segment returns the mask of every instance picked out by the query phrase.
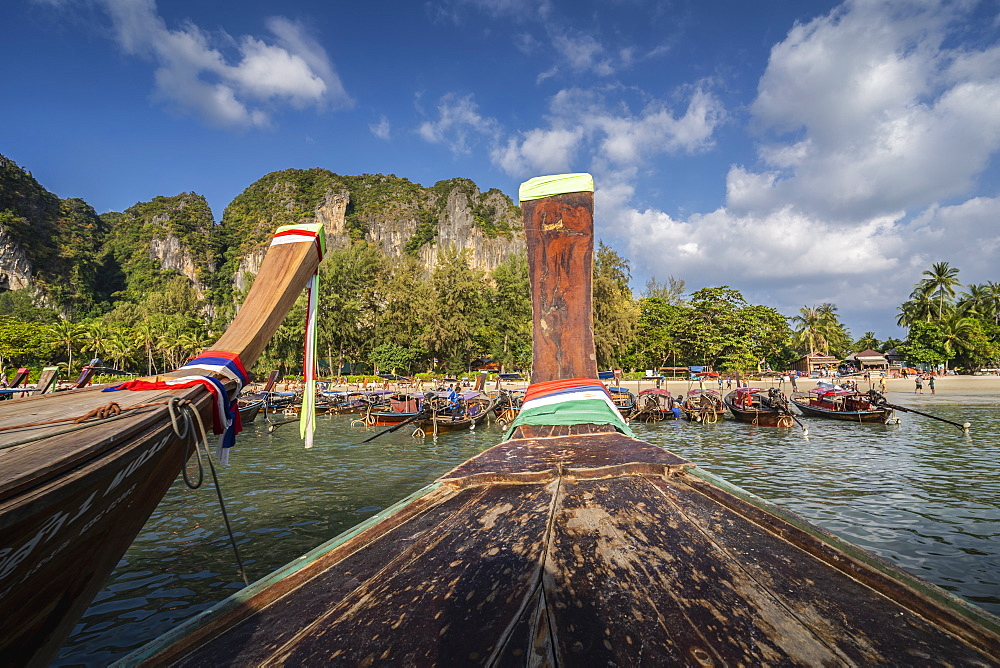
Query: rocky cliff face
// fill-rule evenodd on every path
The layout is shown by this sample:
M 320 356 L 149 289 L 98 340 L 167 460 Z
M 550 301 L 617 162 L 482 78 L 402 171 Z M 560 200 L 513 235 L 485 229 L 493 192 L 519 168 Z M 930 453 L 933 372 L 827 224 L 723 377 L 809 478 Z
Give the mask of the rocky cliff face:
M 508 256 L 525 250 L 519 209 L 502 193 L 495 190 L 483 193 L 468 179 L 454 179 L 426 188 L 392 175 L 340 176 L 324 170 L 309 170 L 287 170 L 267 175 L 244 191 L 225 212 L 222 225 L 241 240 L 230 245 L 230 261 L 233 272 L 233 284 L 239 292 L 245 290 L 258 270 L 271 232 L 280 224 L 321 222 L 326 232 L 328 248 L 347 248 L 353 240 L 364 239 L 378 246 L 388 257 L 399 257 L 408 252 L 418 257 L 428 273 L 436 266 L 441 249 L 448 247 L 466 251 L 473 268 L 490 272 Z
M 149 242 L 149 256 L 158 263 L 160 270 L 177 272 L 189 280 L 197 293 L 199 299 L 205 299 L 207 285 L 198 277 L 200 273 L 190 250 L 182 244 L 179 238 L 173 234 L 168 234 L 162 238 L 152 238 Z M 205 263 L 205 269 L 210 272 L 215 272 L 215 262 L 209 258 Z
M 192 192 L 139 203 L 120 213 L 97 214 L 83 200 L 58 198 L 33 180 L 29 173 L 0 155 L 0 291 L 30 289 L 37 302 L 53 305 L 66 313 L 123 298 L 137 303 L 179 275 L 186 279 L 199 298 L 210 305 L 228 303 L 247 290 L 260 265 L 274 230 L 285 223 L 322 222 L 330 249 L 343 249 L 362 239 L 378 246 L 389 258 L 409 254 L 419 259 L 428 273 L 437 265 L 445 247 L 465 251 L 472 267 L 489 273 L 509 255 L 525 250 L 520 212 L 510 199 L 495 189 L 483 194 L 471 180 L 458 178 L 440 182 L 429 188 L 392 175 L 341 176 L 320 168 L 275 172 L 262 177 L 231 202 L 218 226 L 204 198 Z
M 508 256 L 525 250 L 525 241 L 519 218 L 516 222 L 518 226 L 510 232 L 489 236 L 474 220 L 472 205 L 468 193 L 456 188 L 448 193 L 447 200 L 439 225 L 435 243 L 421 246 L 420 257 L 428 273 L 436 265 L 440 249 L 449 246 L 468 252 L 471 266 L 475 269 L 491 272 Z M 511 205 L 510 200 L 497 191 L 485 196 L 484 206 L 487 210 L 502 211 Z M 476 190 L 474 196 L 480 195 Z
M 24 289 L 31 286 L 32 267 L 23 248 L 6 231 L 0 224 L 0 291 Z

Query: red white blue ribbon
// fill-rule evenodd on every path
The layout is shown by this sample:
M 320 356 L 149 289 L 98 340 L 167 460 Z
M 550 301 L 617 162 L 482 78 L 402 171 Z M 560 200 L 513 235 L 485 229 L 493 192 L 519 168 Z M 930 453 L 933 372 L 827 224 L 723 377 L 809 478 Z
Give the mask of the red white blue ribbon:
M 200 385 L 206 388 L 213 396 L 213 433 L 220 435 L 216 451 L 217 457 L 222 464 L 228 463 L 230 449 L 235 443 L 235 435 L 243 431 L 236 399 L 231 400 L 221 381 L 213 375 L 203 374 L 191 374 L 184 376 L 164 378 L 155 381 L 140 379 L 130 381 L 101 390 L 105 392 L 124 390 L 139 391 L 166 389 L 173 390 L 189 388 Z M 205 353 L 184 365 L 181 369 L 204 370 L 220 375 L 232 380 L 236 383 L 236 388 L 232 396 L 237 398 L 242 388 L 248 384 L 248 376 L 238 355 L 224 351 L 205 351 Z

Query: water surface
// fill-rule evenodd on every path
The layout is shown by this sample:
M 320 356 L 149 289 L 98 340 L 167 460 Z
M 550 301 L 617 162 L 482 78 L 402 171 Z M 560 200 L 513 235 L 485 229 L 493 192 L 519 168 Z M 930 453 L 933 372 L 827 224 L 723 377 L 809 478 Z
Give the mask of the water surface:
M 999 401 L 991 396 L 896 395 L 889 400 L 973 426 L 969 437 L 950 425 L 902 413 L 900 425 L 866 425 L 801 418 L 809 427 L 808 439 L 800 431 L 755 427 L 727 419 L 711 426 L 672 421 L 653 425 L 633 424 L 637 436 L 685 457 L 734 484 L 797 513 L 807 519 L 996 614 L 1000 614 L 1000 452 L 995 434 L 1000 433 Z M 303 450 L 295 423 L 269 433 L 260 418 L 240 436 L 229 467 L 220 470 L 226 506 L 252 582 L 426 485 L 456 465 L 500 440 L 503 432 L 495 425 L 468 432 L 441 434 L 436 440 L 411 438 L 404 429 L 364 445 L 359 442 L 373 433 L 350 427 L 350 416 L 320 417 L 315 448 Z M 170 629 L 242 587 L 213 489 L 207 486 L 194 492 L 177 480 L 66 643 L 54 665 L 105 665 Z

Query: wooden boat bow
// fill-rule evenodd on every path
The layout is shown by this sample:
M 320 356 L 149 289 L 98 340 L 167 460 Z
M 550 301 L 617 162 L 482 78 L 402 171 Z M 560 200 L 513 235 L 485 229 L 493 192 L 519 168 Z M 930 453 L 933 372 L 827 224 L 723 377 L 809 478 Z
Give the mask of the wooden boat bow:
M 46 665 L 177 476 L 192 451 L 193 425 L 172 426 L 168 403 L 172 399 L 188 402 L 208 426 L 213 424 L 213 399 L 203 385 L 182 388 L 156 387 L 139 391 L 102 392 L 98 387 L 1 402 L 0 407 L 0 619 L 0 665 Z M 246 368 L 253 365 L 322 258 L 323 232 L 321 224 L 280 227 L 249 294 L 235 320 L 211 350 L 238 359 Z M 226 402 L 234 402 L 240 386 L 232 371 L 197 364 L 140 380 L 150 386 L 191 375 L 210 377 L 222 384 Z M 63 420 L 100 412 L 113 402 L 122 413 L 105 419 L 88 418 L 77 424 Z

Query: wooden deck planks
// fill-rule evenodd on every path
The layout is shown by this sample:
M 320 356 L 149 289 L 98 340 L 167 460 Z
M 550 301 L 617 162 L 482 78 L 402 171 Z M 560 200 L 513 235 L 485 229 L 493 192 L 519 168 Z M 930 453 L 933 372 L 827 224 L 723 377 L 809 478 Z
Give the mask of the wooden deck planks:
M 944 606 L 931 606 L 924 596 L 790 525 L 776 523 L 770 516 L 734 499 L 735 509 L 718 503 L 719 490 L 711 487 L 711 497 L 701 492 L 710 488 L 698 479 L 689 487 L 681 476 L 673 481 L 652 481 L 691 522 L 701 528 L 720 554 L 733 564 L 739 564 L 751 578 L 779 598 L 782 605 L 848 659 L 862 665 L 889 659 L 898 664 L 917 664 L 931 661 L 961 665 L 984 661 L 982 653 L 1000 657 L 1000 643 L 997 639 L 974 650 L 959 641 L 969 630 L 967 622 Z M 981 633 L 969 637 L 983 641 Z M 932 624 L 923 615 L 934 617 Z
M 581 471 L 629 467 L 633 469 L 646 465 L 649 471 L 658 472 L 668 468 L 678 468 L 689 465 L 689 461 L 663 449 L 613 431 L 580 436 L 562 435 L 544 438 L 517 438 L 502 443 L 487 450 L 457 467 L 440 479 L 444 481 L 461 481 L 480 482 L 482 476 L 491 476 L 496 479 L 513 476 L 563 470 Z
M 1000 652 L 998 645 L 972 647 L 907 606 L 907 596 L 892 600 L 864 583 L 888 579 L 819 540 L 685 471 L 686 460 L 620 435 L 602 433 L 596 438 L 517 439 L 494 447 L 442 477 L 440 487 L 319 558 L 311 566 L 255 594 L 239 612 L 216 617 L 181 641 L 199 647 L 182 665 L 336 664 L 651 665 L 842 665 L 948 663 L 955 665 L 989 665 Z M 177 645 L 147 661 L 158 665 L 177 657 Z
M 30 442 L 0 450 L 0 502 L 46 482 L 89 461 L 124 442 L 163 419 L 162 406 L 136 409 L 132 416 L 117 419 L 87 421 L 87 427 L 63 434 L 72 424 L 62 423 L 0 432 L 0 445 L 32 437 Z M 66 417 L 76 417 L 114 401 L 124 408 L 141 404 L 163 401 L 173 395 L 188 399 L 199 398 L 201 391 L 198 387 L 174 392 L 155 391 L 104 393 L 99 391 L 85 390 L 47 395 L 24 402 L 18 411 L 18 401 L 4 403 L 15 404 L 12 408 L 5 406 L 0 414 L 0 427 L 25 424 Z M 206 429 L 211 430 L 211 403 L 200 401 Z
M 220 665 L 220 656 L 226 656 L 228 665 L 283 663 L 293 665 L 335 662 L 351 664 L 379 661 L 408 665 L 481 663 L 489 659 L 527 606 L 539 578 L 541 557 L 554 484 L 544 485 L 503 485 L 462 489 L 436 506 L 348 556 L 329 565 L 302 588 L 280 598 L 184 659 L 181 665 Z

